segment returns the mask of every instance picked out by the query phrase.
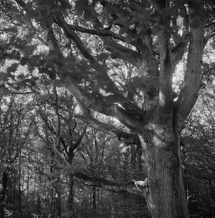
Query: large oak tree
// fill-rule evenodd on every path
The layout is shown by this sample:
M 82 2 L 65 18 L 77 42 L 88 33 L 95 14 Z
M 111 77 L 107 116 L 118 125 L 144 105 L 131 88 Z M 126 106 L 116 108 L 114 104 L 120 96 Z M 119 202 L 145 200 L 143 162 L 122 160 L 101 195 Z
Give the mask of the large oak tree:
M 143 178 L 147 183 L 147 187 L 143 193 L 152 217 L 167 218 L 184 218 L 189 216 L 183 183 L 183 175 L 180 154 L 180 136 L 186 118 L 195 104 L 201 85 L 201 74 L 202 58 L 205 45 L 214 35 L 213 30 L 214 20 L 212 15 L 214 9 L 213 2 L 200 0 L 98 0 L 31 0 L 2 1 L 4 18 L 13 21 L 5 31 L 12 31 L 9 27 L 18 26 L 16 33 L 2 44 L 1 53 L 3 59 L 9 58 L 18 61 L 21 65 L 28 66 L 28 71 L 32 72 L 36 69 L 41 75 L 46 74 L 52 79 L 57 79 L 63 86 L 67 88 L 76 99 L 83 117 L 96 126 L 100 126 L 105 131 L 115 135 L 126 144 L 130 145 L 135 144 L 143 148 L 143 158 L 147 167 L 147 179 Z M 173 79 L 178 64 L 181 60 L 186 60 L 184 71 L 180 76 L 182 84 L 178 90 L 173 90 Z M 46 52 L 40 53 L 31 44 L 36 41 L 44 44 Z M 120 129 L 117 122 L 104 122 L 103 116 L 115 118 L 125 127 Z M 25 40 L 21 39 L 19 30 L 20 26 L 27 29 L 24 35 Z M 27 83 L 33 85 L 34 79 L 19 77 Z M 8 73 L 15 69 L 10 66 Z M 125 67 L 129 65 L 129 70 Z

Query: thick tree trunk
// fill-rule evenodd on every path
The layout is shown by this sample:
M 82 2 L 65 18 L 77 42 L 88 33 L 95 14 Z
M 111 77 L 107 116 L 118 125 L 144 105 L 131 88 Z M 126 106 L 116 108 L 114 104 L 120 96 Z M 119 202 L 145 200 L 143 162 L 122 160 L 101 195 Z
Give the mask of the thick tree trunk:
M 146 193 L 146 199 L 148 207 L 151 213 L 153 218 L 185 218 L 189 217 L 188 209 L 186 199 L 183 182 L 182 173 L 181 163 L 180 158 L 180 145 L 179 134 L 175 133 L 172 129 L 165 126 L 157 125 L 153 125 L 153 133 L 150 138 L 150 142 L 146 145 L 145 141 L 141 136 L 141 141 L 145 151 L 145 155 L 144 157 L 148 166 L 148 183 L 149 189 Z

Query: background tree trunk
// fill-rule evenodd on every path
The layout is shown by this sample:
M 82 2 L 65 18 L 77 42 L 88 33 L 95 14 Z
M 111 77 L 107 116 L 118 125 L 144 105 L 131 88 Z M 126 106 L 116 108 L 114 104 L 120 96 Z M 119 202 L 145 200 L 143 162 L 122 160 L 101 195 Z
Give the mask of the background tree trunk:
M 69 192 L 68 201 L 67 203 L 68 205 L 69 216 L 70 218 L 71 214 L 73 214 L 74 210 L 73 211 L 74 197 L 74 178 L 73 174 L 70 174 L 69 177 Z
M 92 217 L 96 218 L 97 216 L 97 210 L 96 195 L 96 188 L 94 185 L 92 188 Z
M 61 212 L 62 214 L 61 210 L 62 212 L 61 205 L 61 195 L 60 191 L 56 191 L 56 212 L 57 218 L 61 218 Z
M 19 180 L 18 186 L 20 187 L 18 187 L 19 193 L 19 197 L 18 195 L 19 199 L 19 209 L 18 207 L 19 211 L 19 217 L 21 218 L 22 216 L 22 193 L 21 184 L 22 186 L 21 181 L 22 176 L 21 167 L 22 163 L 21 162 L 21 152 L 20 150 L 19 157 L 19 178 L 18 176 Z

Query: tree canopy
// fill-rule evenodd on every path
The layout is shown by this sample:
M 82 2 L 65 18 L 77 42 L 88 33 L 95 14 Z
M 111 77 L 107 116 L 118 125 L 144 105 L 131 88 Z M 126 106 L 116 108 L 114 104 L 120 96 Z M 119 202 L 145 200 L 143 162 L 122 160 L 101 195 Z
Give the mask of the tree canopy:
M 125 144 L 125 151 L 129 145 L 142 150 L 140 155 L 146 168 L 145 175 L 139 180 L 147 182 L 141 195 L 145 198 L 151 217 L 189 217 L 183 179 L 183 155 L 181 155 L 181 134 L 186 125 L 186 121 L 196 102 L 200 91 L 208 84 L 213 84 L 213 64 L 209 63 L 207 55 L 214 56 L 214 19 L 215 5 L 212 0 L 159 0 L 75 0 L 5 0 L 0 2 L 0 39 L 1 73 L 0 88 L 1 96 L 19 94 L 34 96 L 34 102 L 43 99 L 40 103 L 47 102 L 47 105 L 38 103 L 33 111 L 37 113 L 34 124 L 37 130 L 37 136 L 46 143 L 54 139 L 53 151 L 58 162 L 65 159 L 68 164 L 72 165 L 76 152 L 82 140 L 87 139 L 87 127 L 92 127 L 105 133 L 110 137 L 116 137 Z M 122 182 L 120 186 L 106 179 L 96 180 L 91 176 L 78 172 L 73 175 L 89 184 L 93 184 L 114 191 L 133 193 L 134 184 L 126 184 Z M 92 155 L 87 148 L 82 153 L 82 157 L 87 163 L 86 154 Z M 80 130 L 76 132 L 76 124 L 75 119 L 79 119 Z M 94 140 L 96 146 L 99 133 Z M 206 136 L 211 144 L 210 134 Z M 70 182 L 74 181 L 71 176 Z M 70 123 L 74 122 L 74 127 Z

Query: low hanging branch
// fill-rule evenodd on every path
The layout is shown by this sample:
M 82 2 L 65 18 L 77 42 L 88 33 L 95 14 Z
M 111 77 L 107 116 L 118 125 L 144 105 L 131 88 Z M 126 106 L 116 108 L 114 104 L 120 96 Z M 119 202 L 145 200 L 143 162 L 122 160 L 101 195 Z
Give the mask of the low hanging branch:
M 140 192 L 138 188 L 137 190 L 136 184 L 135 186 L 132 181 L 125 183 L 118 183 L 107 180 L 103 178 L 94 177 L 88 176 L 80 172 L 74 172 L 74 176 L 79 180 L 85 185 L 89 186 L 93 186 L 104 189 L 108 191 L 114 192 L 117 193 L 126 194 L 134 197 L 138 195 L 139 197 L 144 199 L 144 192 Z

